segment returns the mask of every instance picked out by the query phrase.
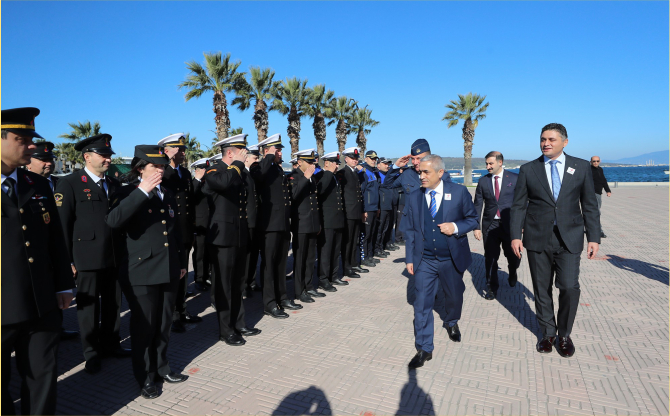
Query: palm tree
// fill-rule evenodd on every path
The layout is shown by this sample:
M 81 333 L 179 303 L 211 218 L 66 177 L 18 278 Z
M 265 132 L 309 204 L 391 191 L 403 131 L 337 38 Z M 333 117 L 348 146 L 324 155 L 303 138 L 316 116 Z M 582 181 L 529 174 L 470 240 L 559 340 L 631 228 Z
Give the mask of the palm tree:
M 189 168 L 190 164 L 203 157 L 204 153 L 201 149 L 200 143 L 195 136 L 191 137 L 189 133 L 185 133 L 184 137 L 186 145 L 185 158 L 186 166 Z
M 442 120 L 449 120 L 448 129 L 458 124 L 459 120 L 464 120 L 462 137 L 464 141 L 464 185 L 472 185 L 472 148 L 474 143 L 475 130 L 478 126 L 478 122 L 486 117 L 485 113 L 490 103 L 484 103 L 486 96 L 480 96 L 471 92 L 464 96 L 459 94 L 459 101 L 452 100 L 450 104 L 445 105 L 450 111 L 446 113 Z
M 55 145 L 54 149 L 54 153 L 59 160 L 64 163 L 63 164 L 64 169 L 68 164 L 70 168 L 73 168 L 76 163 L 84 164 L 84 162 L 80 152 L 76 151 L 74 147 L 75 145 L 74 143 L 66 142 L 62 142 Z
M 213 110 L 215 114 L 216 133 L 219 140 L 226 138 L 230 129 L 230 122 L 225 93 L 239 88 L 246 73 L 236 71 L 242 62 L 230 62 L 230 53 L 223 56 L 220 52 L 215 53 L 204 53 L 205 67 L 195 61 L 186 62 L 187 67 L 191 72 L 182 83 L 178 85 L 178 89 L 187 88 L 184 100 L 188 101 L 192 98 L 200 98 L 205 92 L 212 91 L 214 95 L 213 100 Z
M 356 133 L 357 135 L 356 142 L 362 154 L 365 154 L 367 142 L 366 135 L 371 133 L 371 129 L 368 128 L 377 126 L 379 122 L 372 119 L 371 116 L 372 109 L 367 109 L 367 105 L 365 108 L 354 110 L 351 122 L 351 132 Z
M 338 145 L 338 150 L 340 154 L 344 151 L 346 145 L 347 137 L 350 132 L 350 124 L 354 109 L 356 108 L 357 103 L 354 99 L 344 96 L 340 96 L 333 102 L 331 119 L 328 123 L 329 126 L 336 122 L 336 138 Z
M 93 124 L 87 120 L 83 123 L 79 122 L 75 123 L 68 123 L 71 129 L 70 133 L 65 133 L 58 136 L 59 138 L 63 138 L 70 141 L 77 142 L 82 139 L 90 137 L 101 133 L 101 128 L 100 124 L 97 120 Z
M 243 127 L 238 127 L 233 129 L 232 129 L 230 133 L 230 136 L 238 135 L 243 133 Z
M 324 142 L 326 138 L 326 119 L 330 119 L 333 113 L 332 106 L 335 100 L 333 90 L 325 90 L 325 85 L 319 84 L 311 89 L 308 99 L 308 105 L 305 111 L 305 115 L 312 117 L 314 120 L 312 125 L 317 146 L 317 153 L 322 157 L 324 153 Z
M 303 80 L 293 77 L 294 78 L 284 80 L 278 85 L 274 96 L 274 100 L 269 111 L 276 111 L 283 115 L 288 115 L 288 123 L 287 132 L 290 139 L 291 149 L 291 154 L 296 153 L 299 149 L 299 145 L 301 125 L 300 119 L 308 109 L 308 101 L 310 89 L 306 87 L 307 79 Z
M 268 107 L 266 101 L 274 98 L 279 81 L 273 81 L 275 73 L 271 68 L 252 67 L 250 69 L 251 78 L 249 82 L 244 77 L 236 90 L 237 96 L 233 99 L 232 104 L 238 106 L 239 111 L 245 111 L 254 103 L 254 113 L 253 118 L 258 137 L 258 142 L 266 139 L 269 125 L 268 118 Z

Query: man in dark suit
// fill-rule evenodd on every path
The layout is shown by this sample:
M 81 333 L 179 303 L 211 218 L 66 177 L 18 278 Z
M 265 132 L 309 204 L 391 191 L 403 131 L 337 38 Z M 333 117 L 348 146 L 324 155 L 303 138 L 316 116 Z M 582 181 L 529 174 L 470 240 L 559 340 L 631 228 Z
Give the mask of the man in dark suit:
M 1 131 L 2 199 L 1 203 L 2 219 L 2 314 L 2 362 L 1 405 L 3 414 L 15 414 L 14 402 L 9 392 L 11 377 L 11 356 L 14 351 L 21 380 L 21 414 L 54 414 L 56 409 L 57 353 L 62 316 L 59 310 L 67 309 L 73 297 L 74 281 L 59 215 L 47 180 L 37 174 L 17 169 L 30 162 L 30 155 L 35 151 L 34 137 L 42 138 L 35 130 L 34 118 L 39 114 L 38 108 L 19 108 L 1 111 Z
M 170 162 L 165 168 L 162 185 L 170 190 L 175 194 L 177 201 L 176 216 L 183 243 L 183 249 L 189 256 L 194 240 L 195 218 L 195 209 L 192 185 L 192 178 L 190 172 L 181 166 L 185 159 L 186 139 L 183 133 L 176 133 L 161 139 L 157 144 L 163 148 L 163 153 L 169 158 Z M 185 279 L 180 279 L 178 289 L 172 329 L 175 332 L 185 332 L 184 324 L 201 322 L 202 318 L 190 314 L 186 307 L 186 299 L 190 293 L 187 294 L 188 274 Z
M 210 265 L 208 251 L 206 245 L 206 238 L 209 222 L 209 204 L 206 195 L 202 192 L 202 188 L 204 181 L 204 175 L 209 165 L 209 158 L 205 158 L 197 160 L 190 166 L 196 170 L 192 181 L 193 195 L 193 199 L 191 203 L 194 207 L 195 215 L 195 224 L 194 231 L 195 233 L 192 260 L 194 270 L 194 284 L 197 289 L 201 291 L 208 291 L 211 285 L 210 274 Z
M 110 144 L 112 137 L 107 134 L 100 134 L 82 140 L 75 145 L 75 150 L 82 152 L 86 166 L 76 174 L 67 175 L 59 181 L 54 195 L 62 223 L 67 246 L 71 255 L 70 261 L 77 280 L 77 315 L 80 328 L 83 354 L 86 361 L 85 370 L 91 374 L 98 373 L 101 369 L 101 357 L 108 355 L 119 357 L 130 357 L 131 351 L 120 347 L 120 326 L 121 288 L 118 281 L 118 271 L 114 255 L 114 232 L 105 222 L 111 206 L 111 197 L 121 186 L 117 180 L 105 175 L 111 164 L 111 158 L 114 153 Z
M 345 161 L 345 166 L 337 172 L 337 179 L 342 187 L 342 196 L 345 208 L 346 224 L 343 230 L 342 257 L 342 261 L 344 269 L 344 275 L 349 277 L 356 278 L 360 277 L 359 273 L 369 273 L 368 269 L 360 267 L 360 259 L 361 255 L 360 244 L 361 223 L 365 220 L 363 209 L 363 198 L 361 190 L 361 174 L 358 167 L 359 149 L 355 147 L 344 149 L 343 154 Z
M 259 202 L 254 179 L 251 176 L 250 169 L 254 168 L 258 165 L 258 161 L 260 157 L 259 145 L 248 146 L 248 153 L 245 160 L 245 173 L 244 177 L 247 191 L 247 211 L 249 236 L 248 241 L 246 258 L 245 284 L 247 297 L 253 297 L 253 290 L 259 290 L 259 286 L 256 283 L 256 273 L 260 251 L 259 236 L 256 229 Z
M 479 180 L 476 188 L 474 202 L 478 217 L 478 226 L 474 232 L 475 239 L 481 240 L 483 234 L 485 257 L 485 272 L 488 290 L 485 296 L 487 300 L 495 299 L 499 286 L 497 270 L 501 244 L 509 265 L 508 280 L 510 286 L 515 287 L 517 280 L 517 270 L 521 260 L 515 256 L 511 248 L 510 227 L 510 208 L 513 201 L 515 188 L 518 175 L 503 169 L 504 158 L 501 152 L 493 151 L 487 154 L 485 158 L 486 166 L 489 173 Z
M 367 267 L 375 267 L 379 260 L 373 257 L 386 258 L 388 255 L 382 251 L 375 253 L 375 240 L 377 236 L 378 221 L 379 203 L 380 198 L 379 191 L 380 184 L 378 178 L 376 164 L 377 166 L 378 154 L 373 150 L 368 150 L 365 155 L 365 161 L 360 175 L 361 185 L 361 192 L 363 196 L 363 223 L 362 227 L 364 236 L 363 241 L 363 246 L 364 260 L 360 263 Z
M 578 281 L 580 258 L 584 243 L 584 228 L 588 242 L 587 259 L 594 259 L 598 251 L 600 240 L 600 229 L 598 209 L 589 162 L 565 154 L 563 150 L 568 143 L 567 131 L 562 124 L 552 123 L 542 127 L 540 145 L 543 155 L 537 159 L 521 166 L 511 210 L 510 231 L 514 253 L 520 258 L 524 247 L 528 249 L 528 258 L 535 297 L 536 315 L 544 337 L 537 344 L 538 353 L 551 353 L 554 343 L 559 354 L 564 357 L 570 357 L 576 352 L 570 336 L 579 303 L 580 290 Z M 560 290 L 558 315 L 555 319 L 552 292 L 555 272 L 555 286 Z
M 407 194 L 406 207 L 406 216 L 403 229 L 406 239 L 406 263 L 408 272 L 415 276 L 414 323 L 416 354 L 409 364 L 410 368 L 422 367 L 424 363 L 432 358 L 433 344 L 433 308 L 438 286 L 444 291 L 446 299 L 446 314 L 445 323 L 450 340 L 460 343 L 461 337 L 458 322 L 461 316 L 464 289 L 463 274 L 472 261 L 467 237 L 467 233 L 475 229 L 477 225 L 476 211 L 467 187 L 444 180 L 444 162 L 439 155 L 428 155 L 421 160 L 419 170 L 422 187 Z
M 603 189 L 605 190 L 607 197 L 611 197 L 611 189 L 610 189 L 602 167 L 600 166 L 601 160 L 599 156 L 592 156 L 590 161 L 591 163 L 592 174 L 594 182 L 594 188 L 596 195 L 596 199 L 598 204 L 599 214 L 601 214 L 602 198 L 602 193 Z M 607 238 L 602 229 L 602 220 L 601 223 L 600 238 Z

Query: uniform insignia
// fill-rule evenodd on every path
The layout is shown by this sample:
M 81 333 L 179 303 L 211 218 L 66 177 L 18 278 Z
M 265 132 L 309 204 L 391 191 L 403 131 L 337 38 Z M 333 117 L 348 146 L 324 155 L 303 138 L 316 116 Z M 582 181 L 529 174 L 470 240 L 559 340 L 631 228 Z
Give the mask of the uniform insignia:
M 171 218 L 172 217 L 173 219 L 174 215 L 174 211 L 169 204 L 168 207 L 169 208 L 168 212 Z
M 84 175 L 82 175 L 81 178 L 82 182 L 87 182 L 87 177 Z
M 62 206 L 63 196 L 61 193 L 55 193 L 54 196 L 55 202 L 56 200 L 56 205 L 57 207 Z
M 30 184 L 34 184 L 33 180 L 27 175 L 24 175 L 24 179 Z
M 147 211 L 150 213 L 152 213 L 152 210 L 150 209 Z
M 211 169 L 206 172 L 207 173 L 215 172 L 217 170 L 215 169 Z
M 88 192 L 87 196 L 90 201 L 91 196 L 90 192 L 89 194 Z
M 43 214 L 43 219 L 45 224 L 49 224 L 50 222 L 50 214 L 47 212 Z
M 46 197 L 38 194 L 36 194 L 30 198 L 33 199 L 38 200 L 45 199 L 46 199 Z M 41 202 L 40 205 L 42 205 Z
M 92 191 L 89 189 L 84 189 L 83 191 L 87 193 L 90 193 Z

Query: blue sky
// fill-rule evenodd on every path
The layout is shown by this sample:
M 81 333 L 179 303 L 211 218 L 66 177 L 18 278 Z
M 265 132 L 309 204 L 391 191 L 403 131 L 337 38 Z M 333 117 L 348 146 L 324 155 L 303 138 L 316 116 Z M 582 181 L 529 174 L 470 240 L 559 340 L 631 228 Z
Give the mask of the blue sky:
M 211 95 L 187 102 L 177 86 L 187 75 L 186 60 L 202 60 L 203 51 L 230 52 L 246 71 L 250 65 L 274 68 L 279 79 L 296 76 L 348 96 L 373 109 L 372 117 L 381 122 L 368 137 L 368 147 L 389 158 L 404 155 L 417 137 L 428 139 L 434 152 L 444 156 L 463 156 L 461 125 L 449 129 L 442 119 L 447 102 L 471 91 L 488 96 L 488 116 L 477 128 L 473 156 L 481 157 L 490 150 L 501 150 L 507 158 L 531 159 L 538 156 L 540 127 L 553 121 L 566 125 L 569 135 L 568 153 L 588 159 L 594 153 L 611 160 L 668 148 L 669 103 L 668 90 L 668 2 L 368 2 L 230 2 L 3 2 L 2 47 L 2 109 L 34 105 L 43 111 L 36 121 L 38 131 L 50 141 L 69 130 L 67 122 L 99 120 L 105 132 L 112 134 L 115 151 L 130 157 L 136 144 L 154 143 L 173 132 L 188 131 L 208 146 L 215 135 Z M 256 141 L 251 112 L 230 108 L 232 127 L 241 127 Z M 286 117 L 271 113 L 269 134 L 280 132 L 288 143 Z M 315 147 L 311 119 L 302 119 L 301 148 Z M 326 151 L 337 150 L 333 125 L 327 130 Z M 348 146 L 355 146 L 355 136 L 349 136 Z

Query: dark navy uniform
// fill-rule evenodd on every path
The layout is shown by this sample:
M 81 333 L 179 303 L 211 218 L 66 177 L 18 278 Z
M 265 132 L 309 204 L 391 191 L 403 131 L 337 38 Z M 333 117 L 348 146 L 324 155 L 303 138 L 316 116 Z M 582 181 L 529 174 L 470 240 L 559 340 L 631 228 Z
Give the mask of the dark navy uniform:
M 204 177 L 199 180 L 195 178 L 192 179 L 193 199 L 188 203 L 193 205 L 195 214 L 194 241 L 192 259 L 194 271 L 194 281 L 196 286 L 201 290 L 208 290 L 211 284 L 210 277 L 210 266 L 208 250 L 206 246 L 206 235 L 208 230 L 209 220 L 209 204 L 207 196 L 202 191 L 202 187 L 204 183 Z M 210 165 L 208 159 L 202 159 L 191 165 L 200 168 L 206 168 Z
M 356 273 L 351 269 L 360 265 L 360 229 L 363 210 L 363 197 L 361 192 L 359 172 L 354 168 L 345 166 L 337 172 L 337 178 L 342 187 L 342 193 L 345 210 L 346 222 L 346 226 L 343 230 L 342 259 L 344 270 L 344 274 L 348 276 Z
M 361 178 L 361 190 L 363 197 L 364 212 L 367 213 L 367 218 L 364 223 L 364 230 L 363 249 L 365 261 L 371 260 L 375 253 L 375 240 L 377 232 L 377 213 L 379 209 L 379 182 L 376 168 L 364 163 Z M 365 156 L 377 158 L 377 154 L 372 151 L 368 151 Z
M 249 234 L 247 250 L 246 266 L 246 270 L 245 274 L 246 278 L 246 285 L 248 296 L 251 296 L 252 291 L 256 286 L 256 273 L 260 249 L 260 237 L 256 227 L 259 202 L 255 183 L 249 170 L 245 168 L 244 175 L 244 179 L 247 191 L 247 205 L 246 209 L 248 220 Z M 252 164 L 251 168 L 256 167 Z M 253 152 L 258 152 L 256 149 Z M 249 153 L 252 153 L 251 149 Z
M 393 185 L 393 175 L 389 175 L 388 171 L 385 173 L 378 171 L 377 173 L 380 185 L 379 193 L 380 199 L 380 212 L 378 229 L 375 244 L 375 252 L 382 252 L 387 249 L 390 243 L 394 221 L 394 198 L 397 206 L 397 194 L 391 186 Z

